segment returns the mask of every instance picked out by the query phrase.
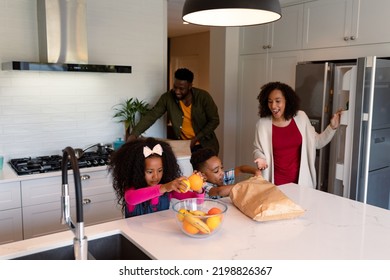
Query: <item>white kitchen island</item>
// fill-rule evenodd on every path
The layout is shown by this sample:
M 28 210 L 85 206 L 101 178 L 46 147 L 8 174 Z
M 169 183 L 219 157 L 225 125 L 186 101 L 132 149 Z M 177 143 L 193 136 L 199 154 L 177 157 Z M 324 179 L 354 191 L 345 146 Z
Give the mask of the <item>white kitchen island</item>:
M 223 199 L 228 203 L 229 207 L 223 227 L 216 235 L 202 239 L 197 239 L 186 236 L 179 229 L 174 219 L 173 211 L 169 210 L 132 218 L 115 221 L 92 226 L 86 228 L 86 234 L 90 240 L 118 233 L 123 234 L 153 259 L 166 260 L 180 259 L 185 260 L 225 260 L 258 260 L 262 259 L 275 260 L 380 260 L 390 260 L 390 211 L 326 193 L 292 184 L 288 184 L 279 187 L 287 196 L 306 210 L 304 215 L 296 219 L 264 222 L 257 222 L 250 219 L 233 206 L 228 198 Z M 0 246 L 0 259 L 9 259 L 61 246 L 72 244 L 73 234 L 68 231 L 7 244 Z

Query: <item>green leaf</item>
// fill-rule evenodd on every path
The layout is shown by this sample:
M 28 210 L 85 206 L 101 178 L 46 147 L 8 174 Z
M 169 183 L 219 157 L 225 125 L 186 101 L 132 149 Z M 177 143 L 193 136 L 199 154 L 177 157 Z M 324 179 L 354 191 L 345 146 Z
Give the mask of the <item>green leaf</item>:
M 139 113 L 141 117 L 146 114 L 150 110 L 149 105 L 148 103 L 144 101 L 140 101 L 136 98 L 130 98 L 118 104 L 117 104 L 113 107 L 114 113 L 113 118 L 117 118 L 117 122 L 123 122 L 125 125 L 125 129 L 130 132 L 136 124 L 136 117 Z

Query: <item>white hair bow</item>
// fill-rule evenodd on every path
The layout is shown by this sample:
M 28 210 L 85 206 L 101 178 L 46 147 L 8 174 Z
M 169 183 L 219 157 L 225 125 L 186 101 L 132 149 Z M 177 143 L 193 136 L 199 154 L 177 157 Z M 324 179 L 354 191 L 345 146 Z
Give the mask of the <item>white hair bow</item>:
M 162 156 L 162 152 L 163 152 L 162 148 L 160 144 L 158 144 L 154 146 L 152 150 L 148 147 L 146 145 L 143 149 L 143 153 L 145 158 L 147 158 L 149 156 L 153 154 L 157 154 L 161 156 Z

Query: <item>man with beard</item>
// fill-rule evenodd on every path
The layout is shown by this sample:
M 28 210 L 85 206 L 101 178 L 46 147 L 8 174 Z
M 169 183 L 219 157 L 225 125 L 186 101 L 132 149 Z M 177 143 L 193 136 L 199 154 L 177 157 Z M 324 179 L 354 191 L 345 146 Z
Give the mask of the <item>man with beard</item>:
M 214 131 L 219 124 L 219 120 L 218 109 L 210 94 L 206 91 L 192 86 L 194 76 L 192 72 L 184 67 L 176 70 L 174 77 L 174 85 L 172 89 L 162 95 L 152 109 L 145 115 L 141 119 L 131 132 L 128 141 L 134 140 L 152 125 L 162 116 L 167 112 L 168 121 L 171 123 L 173 136 L 175 140 L 191 140 L 190 145 L 191 151 L 193 152 L 201 148 L 212 148 L 217 155 L 219 151 L 219 144 Z

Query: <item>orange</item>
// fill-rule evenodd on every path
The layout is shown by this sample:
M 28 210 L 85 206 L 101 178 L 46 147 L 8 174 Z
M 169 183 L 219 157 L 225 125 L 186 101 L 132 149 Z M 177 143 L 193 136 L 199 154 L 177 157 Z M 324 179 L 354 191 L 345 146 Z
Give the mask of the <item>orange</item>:
M 221 220 L 220 216 L 215 216 L 207 218 L 206 223 L 208 227 L 209 227 L 211 231 L 215 229 L 220 225 L 221 221 Z
M 207 214 L 208 215 L 212 215 L 222 213 L 222 210 L 217 207 L 212 207 L 214 208 L 210 208 Z
M 199 229 L 198 229 L 194 226 L 185 220 L 183 222 L 182 228 L 183 226 L 184 231 L 188 233 L 193 235 L 198 233 L 199 231 Z
M 198 191 L 202 188 L 203 184 L 203 178 L 199 175 L 195 173 L 193 173 L 188 179 L 190 183 L 190 186 L 193 191 Z

